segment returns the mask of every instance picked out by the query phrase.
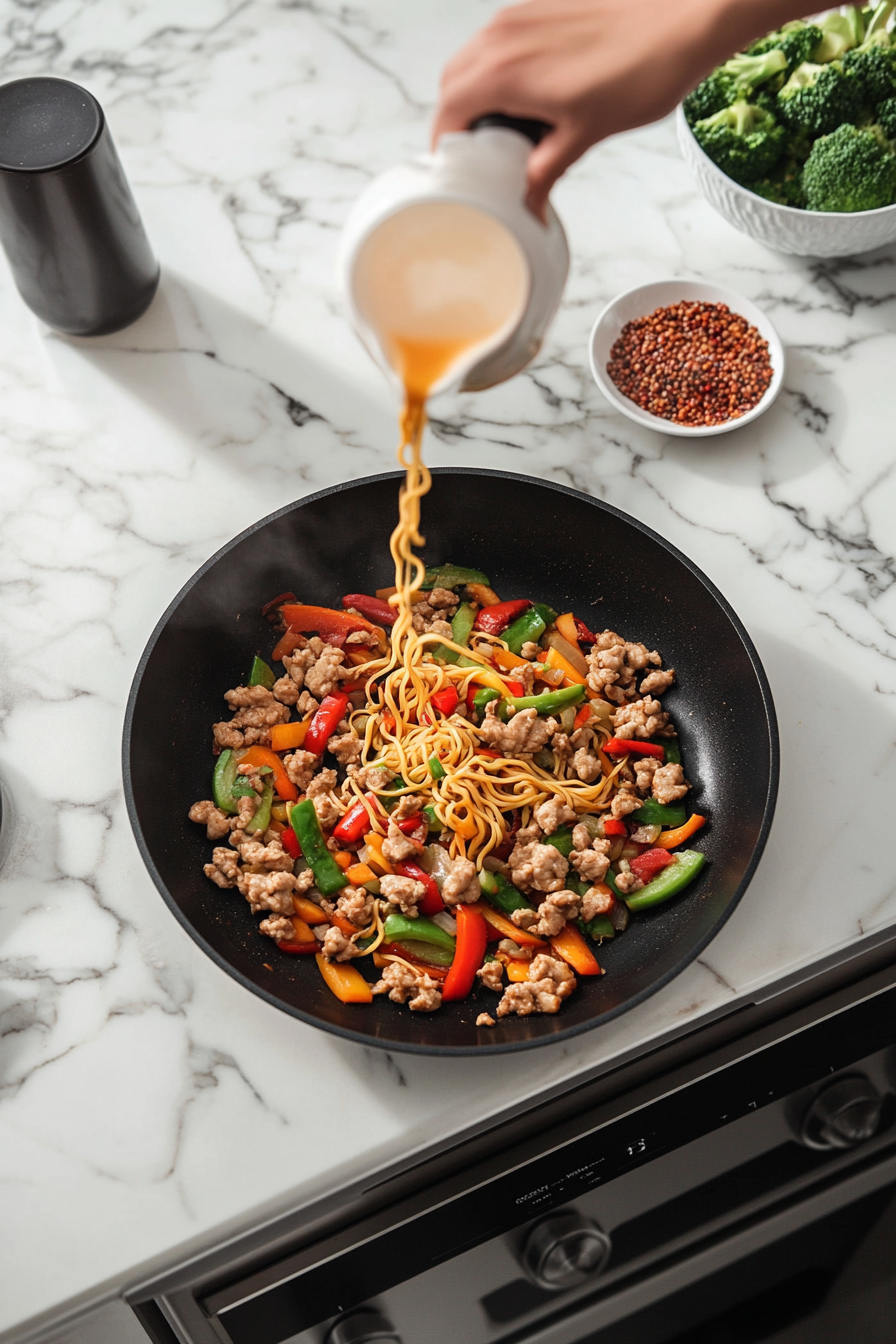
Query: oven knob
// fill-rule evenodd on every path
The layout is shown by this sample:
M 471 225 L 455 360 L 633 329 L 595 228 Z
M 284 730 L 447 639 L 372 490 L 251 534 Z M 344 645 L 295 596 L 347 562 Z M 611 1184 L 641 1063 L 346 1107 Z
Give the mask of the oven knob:
M 551 1216 L 536 1224 L 530 1231 L 522 1250 L 521 1260 L 528 1277 L 536 1284 L 545 1289 L 558 1291 L 577 1286 L 598 1273 L 605 1265 L 611 1250 L 611 1239 L 596 1223 L 573 1210 Z
M 376 1310 L 362 1310 L 343 1317 L 337 1320 L 326 1337 L 325 1344 L 401 1344 L 400 1338 L 388 1320 Z
M 799 1138 L 808 1147 L 819 1150 L 848 1149 L 859 1145 L 872 1137 L 880 1125 L 883 1104 L 882 1099 L 870 1081 L 861 1074 L 837 1079 L 817 1095 L 805 1115 Z

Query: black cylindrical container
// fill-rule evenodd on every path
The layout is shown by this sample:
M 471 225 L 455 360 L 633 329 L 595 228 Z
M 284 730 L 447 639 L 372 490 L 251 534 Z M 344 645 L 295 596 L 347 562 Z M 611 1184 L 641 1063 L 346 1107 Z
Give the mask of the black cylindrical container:
M 127 326 L 146 310 L 158 285 L 159 271 L 99 102 L 87 91 L 74 83 L 56 78 L 32 77 L 0 85 L 0 238 L 20 293 L 30 308 L 51 327 L 75 335 L 100 335 Z

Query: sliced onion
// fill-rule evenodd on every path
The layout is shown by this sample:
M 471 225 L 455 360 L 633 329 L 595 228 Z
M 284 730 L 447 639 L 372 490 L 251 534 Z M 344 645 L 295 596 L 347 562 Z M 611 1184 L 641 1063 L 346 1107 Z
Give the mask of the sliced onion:
M 575 647 L 557 631 L 550 631 L 544 637 L 544 644 L 554 648 L 560 654 L 584 677 L 588 672 L 589 667 L 584 657 L 579 649 Z
M 457 936 L 457 920 L 447 911 L 439 911 L 430 917 L 432 921 L 452 936 Z
M 421 857 L 421 866 L 434 880 L 440 892 L 445 879 L 453 869 L 453 862 L 447 852 L 440 844 L 430 844 L 425 848 Z

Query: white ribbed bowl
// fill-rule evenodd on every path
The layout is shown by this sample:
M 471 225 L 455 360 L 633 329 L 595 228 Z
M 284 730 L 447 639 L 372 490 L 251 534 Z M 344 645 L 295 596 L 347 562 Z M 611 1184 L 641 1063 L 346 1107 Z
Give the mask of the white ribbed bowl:
M 632 421 L 666 435 L 695 438 L 711 437 L 738 429 L 759 417 L 772 405 L 782 386 L 785 360 L 783 346 L 771 320 L 748 299 L 732 289 L 703 281 L 669 280 L 638 286 L 622 293 L 612 300 L 599 315 L 592 330 L 589 346 L 590 367 L 596 382 L 609 402 Z M 647 315 L 656 310 L 683 301 L 694 301 L 726 304 L 730 310 L 746 319 L 768 342 L 773 379 L 760 401 L 744 415 L 719 425 L 705 426 L 686 426 L 651 414 L 620 392 L 610 378 L 606 368 L 612 346 L 628 322 Z
M 871 211 L 848 213 L 827 213 L 807 211 L 767 201 L 727 176 L 698 145 L 680 105 L 676 112 L 678 140 L 683 156 L 710 204 L 732 225 L 756 240 L 777 251 L 800 256 L 837 257 L 866 252 L 896 241 L 896 204 Z

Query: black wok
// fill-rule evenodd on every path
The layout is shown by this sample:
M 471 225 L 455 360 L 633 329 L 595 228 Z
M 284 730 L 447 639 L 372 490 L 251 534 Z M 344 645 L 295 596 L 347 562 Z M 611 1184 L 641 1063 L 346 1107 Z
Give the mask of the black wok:
M 565 487 L 503 472 L 439 469 L 422 507 L 427 563 L 450 560 L 484 569 L 503 597 L 529 597 L 578 614 L 593 628 L 611 627 L 658 650 L 677 671 L 677 685 L 663 698 L 680 731 L 684 763 L 696 807 L 712 818 L 694 842 L 711 860 L 695 884 L 670 904 L 632 918 L 628 931 L 599 950 L 606 975 L 585 980 L 557 1015 L 506 1019 L 493 1029 L 474 1027 L 477 1014 L 496 1005 L 496 995 L 482 987 L 466 1002 L 446 1005 L 432 1015 L 413 1014 L 381 998 L 369 1006 L 343 1005 L 327 990 L 312 959 L 287 956 L 257 932 L 257 919 L 235 891 L 220 892 L 201 873 L 212 847 L 186 814 L 193 801 L 210 796 L 212 722 L 227 715 L 222 693 L 243 680 L 255 652 L 268 657 L 276 637 L 259 613 L 263 602 L 289 588 L 311 603 L 339 606 L 343 592 L 372 591 L 393 582 L 387 541 L 396 517 L 398 472 L 330 488 L 288 506 L 245 531 L 205 564 L 175 599 L 153 633 L 135 676 L 124 725 L 123 764 L 127 805 L 139 848 L 156 885 L 176 917 L 213 960 L 247 988 L 300 1019 L 363 1043 L 401 1050 L 456 1054 L 514 1050 L 559 1040 L 605 1023 L 657 991 L 692 962 L 731 914 L 755 870 L 771 823 L 778 780 L 778 741 L 772 696 L 756 651 L 734 611 L 697 567 L 655 533 L 612 507 Z

